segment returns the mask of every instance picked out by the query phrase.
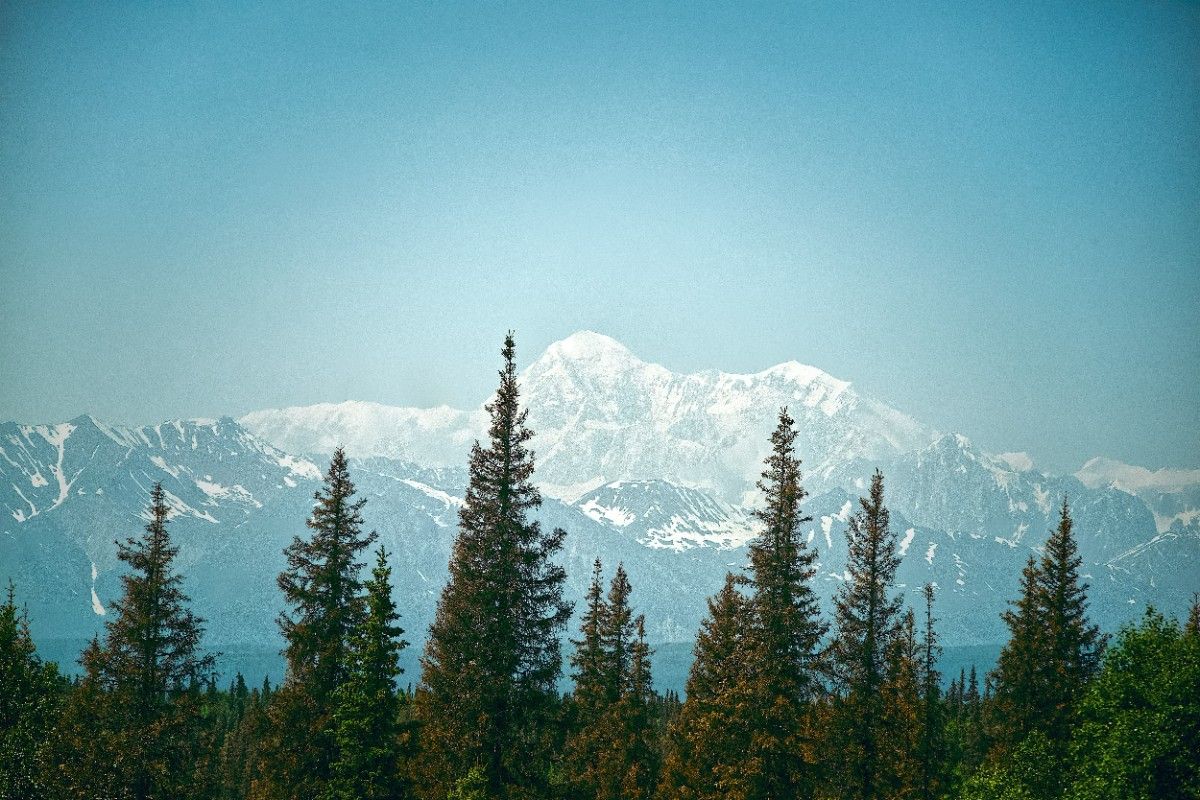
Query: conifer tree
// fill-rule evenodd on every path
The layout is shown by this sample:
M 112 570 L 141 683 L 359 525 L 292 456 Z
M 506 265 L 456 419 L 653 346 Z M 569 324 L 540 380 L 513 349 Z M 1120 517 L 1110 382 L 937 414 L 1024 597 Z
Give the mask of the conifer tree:
M 94 726 L 95 742 L 85 746 L 95 760 L 94 771 L 65 777 L 72 793 L 102 795 L 104 786 L 122 787 L 121 793 L 137 800 L 181 795 L 190 782 L 200 721 L 198 687 L 213 667 L 213 656 L 199 653 L 204 622 L 190 611 L 181 576 L 173 569 L 178 547 L 171 542 L 167 528 L 170 511 L 162 485 L 155 485 L 150 495 L 149 520 L 141 537 L 118 542 L 118 558 L 130 568 L 122 577 L 122 596 L 112 604 L 103 646 L 95 640 L 82 657 L 86 672 L 82 691 L 77 692 L 62 728 L 68 738 L 88 735 L 79 726 Z
M 38 763 L 38 752 L 56 718 L 65 687 L 55 664 L 44 662 L 39 658 L 30 632 L 27 614 L 16 606 L 14 586 L 10 581 L 5 602 L 0 605 L 0 728 L 0 800 L 37 800 L 46 794 Z
M 1010 639 L 1002 651 L 992 678 L 996 691 L 988 713 L 997 758 L 1011 754 L 1024 738 L 1036 731 L 1043 737 L 1051 753 L 1063 757 L 1073 720 L 1075 703 L 1096 669 L 1103 642 L 1098 629 L 1087 620 L 1086 584 L 1080 582 L 1079 569 L 1081 563 L 1073 536 L 1073 523 L 1065 497 L 1058 526 L 1051 534 L 1039 563 L 1031 557 L 1021 575 L 1021 594 L 1011 609 L 1004 611 L 1003 618 L 1010 631 Z
M 527 446 L 532 433 L 526 424 L 527 411 L 520 409 L 513 336 L 505 338 L 499 389 L 487 409 L 491 417 L 488 447 L 476 443 L 471 452 L 468 485 L 449 566 L 450 578 L 443 591 L 422 659 L 422 688 L 417 699 L 427 773 L 420 780 L 429 797 L 440 797 L 474 766 L 481 766 L 490 791 L 499 794 L 506 786 L 533 787 L 546 780 L 547 722 L 557 703 L 556 682 L 561 669 L 559 635 L 570 614 L 570 606 L 561 598 L 565 572 L 550 559 L 560 550 L 566 533 L 559 528 L 548 533 L 528 517 L 542 504 L 540 494 L 532 482 L 534 459 Z
M 916 632 L 915 616 L 911 608 L 906 608 L 901 618 L 899 635 L 891 641 L 886 658 L 885 676 L 881 690 L 882 699 L 876 796 L 895 799 L 920 797 L 922 779 L 920 749 L 923 735 L 921 657 L 921 645 Z
M 600 800 L 633 800 L 650 796 L 658 776 L 656 749 L 650 739 L 654 698 L 650 673 L 651 650 L 645 640 L 644 617 L 633 618 L 629 600 L 633 590 L 623 566 L 619 564 L 606 601 L 600 597 L 600 563 L 597 559 L 588 598 L 588 607 L 581 625 L 582 639 L 575 640 L 576 650 L 571 659 L 576 685 L 575 713 L 566 746 L 565 761 L 573 790 L 578 796 Z
M 928 583 L 922 588 L 925 602 L 925 617 L 922 646 L 921 683 L 922 718 L 919 750 L 921 798 L 930 800 L 941 795 L 945 757 L 943 706 L 940 694 L 941 674 L 936 666 L 941 652 L 934 626 L 936 619 L 933 612 L 935 594 L 933 583 Z
M 695 656 L 686 685 L 686 699 L 670 732 L 670 742 L 663 768 L 660 797 L 683 800 L 746 800 L 750 795 L 745 762 L 750 734 L 747 710 L 750 694 L 746 681 L 746 629 L 749 603 L 737 589 L 739 579 L 730 572 L 719 594 L 708 600 L 708 616 L 702 621 L 695 648 Z
M 581 639 L 571 639 L 575 649 L 569 659 L 572 670 L 571 676 L 575 686 L 571 697 L 578 727 L 586 727 L 594 722 L 611 699 L 606 682 L 606 664 L 603 643 L 604 628 L 607 624 L 608 606 L 604 599 L 601 562 L 598 557 L 594 562 L 592 579 L 585 599 L 586 608 L 581 620 Z
M 1051 742 L 1066 744 L 1075 721 L 1075 706 L 1098 669 L 1104 641 L 1097 626 L 1090 623 L 1087 616 L 1087 584 L 1082 582 L 1079 571 L 1082 563 L 1073 534 L 1073 524 L 1067 500 L 1064 496 L 1060 514 L 1060 523 L 1048 540 L 1041 564 L 1040 575 L 1046 606 L 1044 620 L 1047 650 L 1041 663 L 1047 673 L 1046 717 L 1043 730 Z
M 370 580 L 366 584 L 366 617 L 352 637 L 349 676 L 334 692 L 335 709 L 333 719 L 337 751 L 326 800 L 387 800 L 400 797 L 404 790 L 399 778 L 406 731 L 402 730 L 400 717 L 402 697 L 397 690 L 396 680 L 402 672 L 398 662 L 399 653 L 408 643 L 401 638 L 404 632 L 398 624 L 399 615 L 391 595 L 390 570 L 384 548 L 380 546 Z
M 860 499 L 860 511 L 851 518 L 847 534 L 848 542 L 847 581 L 840 586 L 835 599 L 836 634 L 830 653 L 835 676 L 842 690 L 835 713 L 835 724 L 839 735 L 840 769 L 835 781 L 843 797 L 866 800 L 881 796 L 885 782 L 880 780 L 888 766 L 881 758 L 886 730 L 881 703 L 881 689 L 886 676 L 887 655 L 901 633 L 901 598 L 890 594 L 899 561 L 895 534 L 889 528 L 889 513 L 884 504 L 883 476 L 877 469 L 872 478 L 869 497 Z
M 816 552 L 808 549 L 799 527 L 812 519 L 801 511 L 800 505 L 806 494 L 801 484 L 800 461 L 795 452 L 795 423 L 784 407 L 780 412 L 777 426 L 771 437 L 772 449 L 758 484 L 766 504 L 754 513 L 763 530 L 749 546 L 751 622 L 746 639 L 747 682 L 752 695 L 753 733 L 746 763 L 748 785 L 755 787 L 752 796 L 766 798 L 800 798 L 810 796 L 815 788 L 813 735 L 807 728 L 807 707 L 819 685 L 814 667 L 818 645 L 826 629 L 820 618 L 817 599 L 809 583 L 815 574 Z
M 259 749 L 259 767 L 265 776 L 263 792 L 268 796 L 286 798 L 318 795 L 327 790 L 337 752 L 336 733 L 332 715 L 335 691 L 351 676 L 351 639 L 367 617 L 358 555 L 376 539 L 376 532 L 364 533 L 362 511 L 366 499 L 353 499 L 356 492 L 343 449 L 336 449 L 321 487 L 314 495 L 315 504 L 307 525 L 313 534 L 307 539 L 296 537 L 284 551 L 288 566 L 277 579 L 289 608 L 277 618 L 286 642 L 287 675 L 282 688 L 274 693 L 269 708 L 270 734 Z

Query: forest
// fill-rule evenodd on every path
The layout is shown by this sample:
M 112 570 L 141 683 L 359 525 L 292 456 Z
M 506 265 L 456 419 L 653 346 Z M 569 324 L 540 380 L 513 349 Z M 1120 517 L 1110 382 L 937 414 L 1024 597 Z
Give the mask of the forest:
M 229 800 L 417 798 L 421 800 L 708 800 L 1004 798 L 1009 799 L 1200 798 L 1200 601 L 1182 621 L 1147 608 L 1138 623 L 1107 633 L 1088 621 L 1088 596 L 1067 496 L 1062 498 L 1058 525 L 1028 561 L 1003 620 L 1010 634 L 993 671 L 944 676 L 939 672 L 938 586 L 925 585 L 921 607 L 906 607 L 894 581 L 901 554 L 889 520 L 884 476 L 876 470 L 848 528 L 849 565 L 831 608 L 820 608 L 813 587 L 816 553 L 800 534 L 805 496 L 794 420 L 781 408 L 758 485 L 761 499 L 747 561 L 708 601 L 684 695 L 656 692 L 637 592 L 622 564 L 596 563 L 576 630 L 569 630 L 574 609 L 563 599 L 564 570 L 555 560 L 570 531 L 545 529 L 531 518 L 540 502 L 510 333 L 505 342 L 487 439 L 470 450 L 468 487 L 435 620 L 423 637 L 407 632 L 393 590 L 389 557 L 367 529 L 344 451 L 333 455 L 303 534 L 285 548 L 286 566 L 277 581 L 287 604 L 278 613 L 288 671 L 281 684 L 218 680 L 215 655 L 203 648 L 204 622 L 191 611 L 170 534 L 170 512 L 161 486 L 151 492 L 144 531 L 117 544 L 126 574 L 104 630 L 82 653 L 76 679 L 39 657 L 15 586 L 0 607 L 0 799 Z M 420 675 L 403 675 L 397 663 L 409 635 L 424 641 Z

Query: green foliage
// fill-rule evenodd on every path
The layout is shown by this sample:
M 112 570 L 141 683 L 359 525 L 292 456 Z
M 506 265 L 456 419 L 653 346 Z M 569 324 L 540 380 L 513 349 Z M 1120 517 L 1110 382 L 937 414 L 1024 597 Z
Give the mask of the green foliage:
M 543 786 L 549 773 L 551 724 L 558 707 L 556 684 L 561 668 L 559 635 L 571 613 L 561 594 L 566 573 L 551 559 L 561 548 L 566 534 L 560 529 L 547 533 L 527 516 L 541 504 L 540 494 L 532 482 L 534 462 L 527 445 L 532 433 L 526 425 L 527 412 L 520 408 L 512 333 L 505 339 L 499 389 L 487 409 L 491 416 L 488 447 L 476 443 L 471 452 L 468 484 L 449 567 L 450 578 L 443 590 L 422 660 L 422 691 L 418 693 L 417 711 L 422 726 L 423 762 L 418 782 L 424 795 L 440 800 L 457 778 L 476 765 L 483 767 L 490 791 L 498 793 L 511 786 L 531 792 Z
M 30 632 L 26 613 L 18 608 L 15 601 L 15 588 L 10 582 L 5 602 L 0 605 L 0 800 L 37 800 L 45 795 L 45 786 L 40 773 L 39 748 L 50 732 L 66 687 L 54 663 L 44 663 L 37 655 Z
M 828 653 L 838 694 L 834 704 L 833 732 L 837 756 L 832 781 L 843 797 L 869 800 L 886 795 L 886 787 L 897 782 L 894 773 L 899 765 L 884 756 L 890 727 L 885 715 L 883 686 L 888 676 L 888 661 L 901 636 L 901 597 L 890 595 L 899 563 L 896 538 L 889 526 L 889 513 L 884 504 L 883 475 L 878 471 L 874 472 L 868 498 L 860 498 L 860 511 L 850 519 L 848 531 L 848 580 L 841 585 L 835 598 L 836 635 Z
M 817 598 L 810 585 L 815 573 L 816 552 L 807 548 L 800 526 L 812 520 L 799 507 L 806 493 L 801 484 L 800 461 L 795 452 L 795 422 L 783 408 L 771 438 L 772 449 L 758 485 L 766 503 L 754 513 L 764 529 L 749 547 L 751 593 L 749 599 L 750 622 L 743 645 L 750 720 L 754 730 L 744 762 L 747 774 L 745 779 L 752 797 L 810 797 L 815 789 L 816 737 L 810 727 L 808 708 L 818 689 L 816 662 L 819 643 L 827 628 L 821 620 Z
M 1123 628 L 1115 644 L 1105 655 L 1102 669 L 1085 693 L 1079 708 L 1080 723 L 1071 741 L 1071 758 L 1077 776 L 1068 796 L 1074 800 L 1134 800 L 1196 798 L 1200 792 L 1200 633 L 1181 630 L 1178 624 L 1150 609 L 1138 626 Z
M 357 500 L 343 449 L 336 449 L 321 488 L 314 494 L 315 505 L 307 524 L 313 535 L 308 539 L 296 537 L 284 551 L 288 564 L 277 580 L 289 608 L 277 618 L 286 641 L 287 679 L 267 707 L 268 734 L 256 750 L 256 771 L 264 775 L 259 787 L 263 796 L 277 798 L 310 797 L 327 793 L 338 751 L 333 714 L 337 689 L 351 677 L 352 639 L 365 622 L 367 613 L 358 555 L 377 538 L 375 532 L 363 533 L 362 509 L 366 499 Z
M 399 617 L 391 593 L 390 570 L 385 550 L 380 546 L 371 579 L 367 583 L 366 617 L 353 635 L 348 679 L 335 690 L 333 721 L 337 753 L 332 769 L 332 778 L 323 797 L 327 800 L 385 800 L 402 795 L 401 768 L 405 732 L 401 724 L 401 695 L 397 692 L 396 680 L 402 672 L 397 662 L 400 651 L 408 644 L 401 637 L 405 631 L 397 624 Z
M 573 713 L 563 757 L 565 776 L 562 782 L 574 796 L 604 800 L 638 800 L 649 796 L 658 780 L 658 747 L 653 735 L 656 701 L 650 675 L 651 650 L 645 640 L 644 618 L 633 618 L 629 600 L 632 590 L 623 566 L 619 564 L 606 601 L 600 593 L 601 566 L 597 559 L 588 596 L 588 607 L 581 624 L 582 635 L 571 658 L 576 688 L 571 705 Z

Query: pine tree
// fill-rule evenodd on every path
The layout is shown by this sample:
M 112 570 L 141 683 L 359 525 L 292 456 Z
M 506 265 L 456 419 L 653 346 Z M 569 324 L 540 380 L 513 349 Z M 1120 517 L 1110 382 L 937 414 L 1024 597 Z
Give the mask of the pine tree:
M 1010 755 L 1025 738 L 1035 731 L 1044 737 L 1051 752 L 1063 758 L 1074 716 L 1074 705 L 1098 665 L 1103 642 L 1098 629 L 1087 621 L 1086 583 L 1080 583 L 1079 570 L 1081 563 L 1072 533 L 1073 523 L 1065 497 L 1058 526 L 1051 534 L 1039 563 L 1030 558 L 1022 574 L 1020 596 L 1011 609 L 1004 611 L 1003 618 L 1010 631 L 1010 639 L 1002 651 L 992 678 L 996 694 L 990 705 L 990 730 L 997 759 Z
M 922 780 L 920 750 L 923 733 L 921 657 L 921 644 L 917 636 L 915 616 L 911 608 L 906 608 L 901 618 L 899 635 L 892 640 L 885 658 L 885 674 L 881 692 L 882 699 L 878 758 L 879 764 L 876 796 L 891 798 L 912 798 L 920 796 Z
M 751 624 L 746 637 L 746 657 L 753 718 L 747 767 L 754 772 L 745 777 L 756 798 L 800 798 L 810 796 L 815 789 L 813 736 L 807 729 L 807 707 L 818 686 L 814 667 L 820 638 L 825 634 L 816 596 L 809 585 L 815 574 L 816 552 L 808 549 L 799 527 L 812 519 L 801 511 L 800 504 L 806 495 L 801 483 L 800 461 L 796 455 L 794 421 L 784 407 L 780 412 L 777 427 L 771 437 L 772 450 L 758 485 L 766 504 L 754 514 L 764 529 L 749 547 Z
M 540 494 L 532 482 L 534 459 L 526 444 L 533 435 L 526 424 L 527 411 L 520 409 L 513 336 L 505 339 L 499 389 L 487 409 L 491 416 L 488 447 L 476 443 L 471 452 L 468 484 L 450 564 L 450 580 L 443 590 L 422 660 L 422 687 L 417 700 L 427 772 L 421 782 L 429 797 L 440 797 L 473 766 L 482 766 L 490 792 L 499 793 L 507 786 L 536 787 L 547 775 L 547 721 L 557 705 L 556 682 L 561 669 L 559 635 L 570 615 L 570 606 L 561 598 L 565 572 L 550 560 L 561 548 L 566 533 L 559 528 L 547 533 L 527 517 L 541 505 Z
M 124 717 L 116 722 L 132 735 L 125 739 L 125 780 L 134 799 L 175 795 L 188 783 L 192 754 L 188 748 L 199 722 L 195 699 L 190 692 L 213 667 L 214 657 L 198 652 L 204 622 L 188 609 L 190 601 L 182 588 L 182 578 L 172 567 L 179 548 L 171 543 L 166 524 L 170 515 L 164 490 L 158 483 L 151 492 L 150 519 L 141 538 L 118 542 L 118 556 L 131 570 L 121 577 L 123 594 L 112 606 L 113 620 L 107 623 L 104 647 L 99 660 L 105 687 L 117 696 Z
M 289 608 L 277 618 L 286 642 L 287 676 L 282 688 L 274 693 L 268 709 L 271 733 L 259 748 L 259 769 L 265 774 L 263 793 L 274 798 L 309 797 L 326 791 L 337 751 L 333 713 L 335 692 L 351 675 L 351 638 L 367 618 L 358 555 L 376 539 L 375 532 L 363 533 L 362 509 L 366 499 L 354 500 L 355 488 L 350 476 L 344 450 L 336 449 L 321 488 L 314 495 L 315 505 L 306 526 L 313 532 L 310 539 L 295 538 L 284 551 L 288 565 L 277 580 Z
M 747 785 L 745 761 L 749 747 L 748 704 L 750 693 L 746 681 L 746 634 L 748 602 L 737 589 L 738 578 L 729 573 L 720 592 L 708 601 L 708 616 L 702 621 L 695 648 L 695 656 L 686 685 L 686 699 L 671 730 L 670 744 L 664 764 L 660 796 L 682 800 L 744 800 L 750 796 L 751 787 Z
M 623 566 L 619 564 L 606 601 L 600 597 L 600 563 L 597 559 L 588 596 L 588 608 L 581 625 L 582 638 L 574 641 L 577 649 L 571 659 L 576 683 L 572 729 L 565 745 L 565 764 L 573 791 L 579 796 L 601 800 L 633 800 L 650 796 L 658 776 L 656 748 L 650 740 L 654 699 L 650 673 L 651 650 L 645 640 L 644 617 L 633 618 L 629 600 L 633 590 Z
M 1097 671 L 1104 643 L 1098 627 L 1090 623 L 1087 617 L 1087 584 L 1081 581 L 1079 570 L 1082 564 L 1072 532 L 1073 523 L 1065 496 L 1060 513 L 1060 523 L 1047 543 L 1040 567 L 1041 586 L 1046 604 L 1044 620 L 1047 650 L 1041 663 L 1047 672 L 1045 709 L 1048 713 L 1042 729 L 1051 742 L 1065 745 L 1075 721 L 1075 707 L 1087 684 Z
M 396 681 L 402 671 L 398 664 L 399 653 L 408 643 L 401 638 L 404 632 L 398 624 L 399 615 L 391 595 L 390 570 L 384 548 L 380 546 L 371 579 L 366 584 L 366 617 L 352 637 L 349 677 L 334 692 L 335 711 L 333 717 L 337 752 L 326 800 L 387 800 L 401 796 L 405 792 L 399 778 L 405 735 L 400 719 L 402 695 L 398 693 Z
M 925 800 L 931 800 L 940 796 L 944 781 L 943 772 L 946 755 L 944 732 L 943 705 L 940 695 L 941 674 L 936 667 L 941 652 L 934 626 L 936 619 L 933 613 L 935 595 L 933 583 L 928 583 L 922 588 L 925 601 L 925 620 L 922 645 L 921 682 L 922 717 L 919 750 L 921 797 Z
M 0 605 L 0 733 L 0 800 L 37 800 L 45 795 L 46 788 L 42 779 L 38 762 L 38 749 L 49 734 L 65 691 L 65 683 L 59 675 L 55 664 L 43 662 L 38 656 L 30 631 L 27 614 L 16 606 L 14 586 L 10 581 L 5 602 Z
M 840 586 L 835 599 L 836 636 L 831 649 L 832 664 L 843 693 L 837 703 L 835 723 L 840 737 L 841 765 L 837 780 L 838 788 L 844 797 L 868 799 L 882 796 L 887 765 L 881 758 L 886 732 L 881 701 L 881 689 L 886 676 L 887 655 L 901 633 L 901 598 L 889 595 L 900 559 L 896 551 L 896 538 L 889 526 L 889 513 L 884 504 L 883 475 L 877 470 L 873 475 L 868 498 L 860 498 L 860 511 L 849 520 L 847 580 Z

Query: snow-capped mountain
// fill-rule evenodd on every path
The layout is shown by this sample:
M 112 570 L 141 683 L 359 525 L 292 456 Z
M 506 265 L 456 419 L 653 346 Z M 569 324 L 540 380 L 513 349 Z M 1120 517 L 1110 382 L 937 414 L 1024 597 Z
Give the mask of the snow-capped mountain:
M 688 642 L 726 571 L 744 566 L 747 542 L 755 535 L 754 488 L 779 406 L 788 405 L 797 422 L 811 521 L 804 534 L 820 558 L 816 587 L 826 610 L 845 573 L 847 523 L 873 469 L 881 468 L 903 559 L 897 583 L 913 596 L 927 580 L 936 583 L 943 640 L 947 646 L 998 643 L 1005 635 L 998 614 L 1015 594 L 1021 566 L 1043 543 L 1064 495 L 1070 498 L 1096 619 L 1110 629 L 1139 614 L 1146 602 L 1178 614 L 1197 585 L 1200 539 L 1195 472 L 1153 472 L 1095 460 L 1074 476 L 1049 476 L 1022 453 L 985 454 L 961 435 L 942 435 L 814 368 L 789 363 L 747 376 L 712 372 L 682 375 L 640 360 L 608 337 L 583 332 L 551 346 L 521 376 L 545 500 L 540 519 L 569 531 L 564 552 L 571 600 L 582 598 L 596 556 L 611 570 L 624 562 L 654 643 Z M 239 420 L 179 421 L 138 428 L 111 426 L 87 416 L 53 425 L 0 424 L 0 580 L 14 579 L 40 640 L 80 642 L 97 630 L 119 588 L 115 540 L 139 533 L 150 487 L 161 480 L 173 509 L 172 534 L 181 547 L 179 564 L 200 614 L 209 619 L 207 645 L 225 651 L 236 667 L 238 653 L 279 651 L 275 617 L 283 604 L 274 579 L 283 566 L 282 549 L 303 527 L 328 454 L 339 442 L 348 446 L 354 480 L 367 503 L 365 518 L 392 554 L 396 592 L 412 647 L 406 655 L 410 677 L 443 582 L 465 485 L 468 447 L 485 430 L 483 410 L 405 409 L 366 403 L 343 403 L 257 412 Z
M 877 459 L 925 446 L 937 435 L 931 429 L 814 367 L 788 362 L 754 374 L 734 374 L 711 371 L 681 375 L 640 359 L 610 337 L 584 331 L 553 344 L 521 374 L 522 397 L 529 409 L 540 484 L 546 494 L 570 501 L 612 481 L 661 480 L 706 491 L 736 506 L 754 500 L 754 486 L 780 406 L 788 406 L 800 432 L 796 443 L 814 487 L 839 464 L 854 458 Z M 254 412 L 238 420 L 247 428 L 289 452 L 328 454 L 339 442 L 358 456 L 389 456 L 438 465 L 463 463 L 472 438 L 483 436 L 487 419 L 480 409 L 467 413 L 446 408 L 414 409 L 350 402 Z
M 1111 487 L 1140 497 L 1153 512 L 1159 532 L 1167 532 L 1177 522 L 1188 525 L 1200 518 L 1200 470 L 1162 469 L 1154 471 L 1105 458 L 1092 458 L 1075 475 L 1083 484 L 1091 488 Z

